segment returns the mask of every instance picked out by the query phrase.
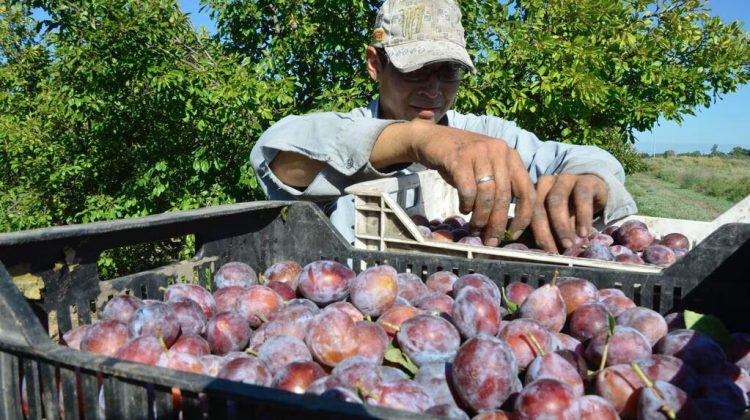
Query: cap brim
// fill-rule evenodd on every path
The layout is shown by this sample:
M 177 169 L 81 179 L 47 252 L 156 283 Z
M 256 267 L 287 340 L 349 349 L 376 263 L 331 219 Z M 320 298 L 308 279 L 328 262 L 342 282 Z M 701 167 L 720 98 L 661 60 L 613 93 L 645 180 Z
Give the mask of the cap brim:
M 432 63 L 449 61 L 458 63 L 467 67 L 472 74 L 476 72 L 468 53 L 465 48 L 455 43 L 446 41 L 417 41 L 395 46 L 384 46 L 390 62 L 401 72 L 410 72 Z

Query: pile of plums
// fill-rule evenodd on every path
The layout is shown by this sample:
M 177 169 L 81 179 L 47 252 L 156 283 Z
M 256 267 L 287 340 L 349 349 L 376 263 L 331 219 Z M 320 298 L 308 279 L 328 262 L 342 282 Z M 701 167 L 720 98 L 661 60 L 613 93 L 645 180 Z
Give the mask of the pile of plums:
M 691 243 L 685 234 L 677 232 L 670 233 L 660 238 L 656 237 L 643 222 L 633 219 L 619 225 L 611 225 L 600 231 L 595 230 L 587 237 L 577 237 L 573 246 L 563 251 L 562 255 L 576 257 L 619 262 L 629 264 L 649 264 L 668 267 L 688 252 Z M 457 214 L 444 219 L 438 218 L 430 220 L 420 214 L 410 217 L 424 238 L 438 241 L 462 243 L 472 245 L 483 245 L 479 237 L 470 234 L 471 230 L 465 218 Z M 519 241 L 501 241 L 500 247 L 514 250 L 543 252 L 533 246 L 533 238 L 525 237 Z
M 143 300 L 130 295 L 115 296 L 104 305 L 95 323 L 74 328 L 63 335 L 64 343 L 71 347 L 132 361 L 338 400 L 457 418 L 559 418 L 563 419 L 666 418 L 737 418 L 747 409 L 750 392 L 750 333 L 734 333 L 722 344 L 706 332 L 686 328 L 685 317 L 679 312 L 665 317 L 651 309 L 638 306 L 619 289 L 598 289 L 590 280 L 574 277 L 558 277 L 537 288 L 518 281 L 501 288 L 486 275 L 475 273 L 459 276 L 449 271 L 435 272 L 425 279 L 386 265 L 373 266 L 359 273 L 336 261 L 315 261 L 303 266 L 291 260 L 274 263 L 261 275 L 242 261 L 226 263 L 215 274 L 213 292 L 194 284 L 172 284 L 165 289 L 163 300 Z

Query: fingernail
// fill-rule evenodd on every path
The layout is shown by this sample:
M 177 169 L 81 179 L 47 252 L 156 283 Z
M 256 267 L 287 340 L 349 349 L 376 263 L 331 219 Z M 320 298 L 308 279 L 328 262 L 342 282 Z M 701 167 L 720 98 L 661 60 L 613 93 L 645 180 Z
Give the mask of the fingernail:
M 489 238 L 485 243 L 485 245 L 490 247 L 494 247 L 498 246 L 499 242 L 500 241 L 496 238 Z
M 578 231 L 578 235 L 582 237 L 588 237 L 589 233 L 587 228 L 585 227 L 580 227 Z
M 518 230 L 520 231 L 516 231 L 513 235 L 513 240 L 517 240 L 524 232 L 524 230 Z
M 564 248 L 570 248 L 573 244 L 571 240 L 567 239 L 563 239 L 561 242 Z

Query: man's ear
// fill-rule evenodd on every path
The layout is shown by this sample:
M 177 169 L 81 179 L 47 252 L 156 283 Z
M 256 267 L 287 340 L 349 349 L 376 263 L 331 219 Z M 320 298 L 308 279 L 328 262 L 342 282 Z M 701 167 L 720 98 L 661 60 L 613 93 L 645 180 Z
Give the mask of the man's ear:
M 379 79 L 384 67 L 379 58 L 376 48 L 372 46 L 368 46 L 366 52 L 366 60 L 368 72 L 373 80 L 377 82 Z

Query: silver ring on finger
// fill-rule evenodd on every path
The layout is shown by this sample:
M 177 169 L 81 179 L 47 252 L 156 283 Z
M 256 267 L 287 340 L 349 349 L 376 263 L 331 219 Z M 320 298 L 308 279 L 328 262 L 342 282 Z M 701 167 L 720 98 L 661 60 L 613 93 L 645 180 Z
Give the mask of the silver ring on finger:
M 492 181 L 496 178 L 494 176 L 490 175 L 486 176 L 484 176 L 480 178 L 476 179 L 476 184 L 479 185 L 488 182 Z

